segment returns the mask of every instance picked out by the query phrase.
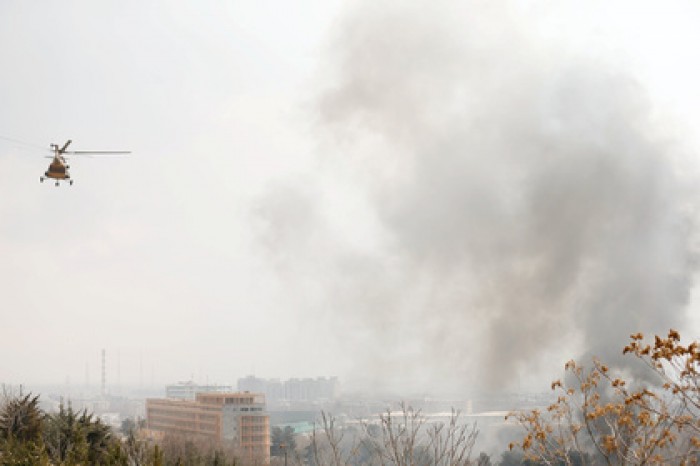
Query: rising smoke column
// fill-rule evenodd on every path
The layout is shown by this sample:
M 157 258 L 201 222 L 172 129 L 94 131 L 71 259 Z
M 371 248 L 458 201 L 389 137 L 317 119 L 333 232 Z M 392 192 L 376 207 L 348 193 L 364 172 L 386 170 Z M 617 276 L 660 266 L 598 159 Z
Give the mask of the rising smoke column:
M 613 63 L 574 53 L 563 44 L 536 35 L 537 22 L 520 17 L 516 3 L 470 2 L 457 6 L 440 3 L 367 2 L 356 6 L 343 17 L 329 52 L 331 83 L 319 99 L 320 127 L 330 135 L 325 141 L 324 157 L 349 158 L 344 168 L 356 174 L 382 232 L 381 246 L 368 253 L 333 235 L 307 249 L 296 243 L 278 244 L 278 250 L 295 250 L 298 263 L 324 263 L 316 277 L 325 296 L 324 306 L 337 312 L 337 328 L 364 371 L 425 384 L 429 378 L 458 378 L 465 385 L 508 385 L 537 366 L 541 357 L 573 340 L 580 343 L 579 351 L 620 363 L 620 350 L 631 332 L 659 333 L 682 326 L 695 263 L 689 242 L 694 228 L 686 212 L 690 197 L 679 181 L 671 154 L 673 147 L 651 122 L 651 105 L 642 86 Z M 272 193 L 259 212 L 273 224 L 276 218 Z

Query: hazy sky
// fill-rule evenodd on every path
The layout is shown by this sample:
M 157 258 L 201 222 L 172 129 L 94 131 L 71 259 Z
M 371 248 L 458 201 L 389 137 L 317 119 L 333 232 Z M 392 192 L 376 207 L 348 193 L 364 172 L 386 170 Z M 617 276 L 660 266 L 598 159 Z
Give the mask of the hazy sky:
M 568 358 L 588 352 L 612 356 L 628 333 L 662 331 L 673 325 L 695 338 L 700 330 L 693 295 L 696 258 L 700 116 L 699 8 L 695 2 L 523 1 L 412 2 L 396 1 L 86 1 L 5 1 L 0 6 L 0 135 L 26 144 L 0 139 L 0 232 L 2 296 L 0 331 L 0 383 L 98 383 L 100 349 L 107 349 L 109 381 L 127 383 L 161 384 L 189 378 L 226 384 L 251 373 L 264 377 L 339 375 L 348 386 L 464 389 L 484 381 L 494 384 L 546 382 Z M 41 148 L 71 138 L 75 149 L 133 150 L 130 159 L 72 159 L 73 187 L 38 183 L 48 163 Z

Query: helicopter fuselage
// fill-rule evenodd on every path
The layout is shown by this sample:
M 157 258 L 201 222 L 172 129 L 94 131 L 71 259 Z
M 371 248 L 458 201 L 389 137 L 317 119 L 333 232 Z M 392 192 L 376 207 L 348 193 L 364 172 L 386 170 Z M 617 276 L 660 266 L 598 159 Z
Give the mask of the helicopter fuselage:
M 72 180 L 70 178 L 69 170 L 69 166 L 64 158 L 60 156 L 55 156 L 49 166 L 43 177 L 40 177 L 40 181 L 43 182 L 45 178 L 54 179 L 58 185 L 59 180 L 69 181 L 70 184 L 72 184 Z

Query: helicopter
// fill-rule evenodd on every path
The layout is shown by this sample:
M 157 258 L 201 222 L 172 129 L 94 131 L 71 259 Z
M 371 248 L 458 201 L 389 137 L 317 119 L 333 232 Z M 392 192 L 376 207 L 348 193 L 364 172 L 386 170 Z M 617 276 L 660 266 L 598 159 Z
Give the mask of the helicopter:
M 56 144 L 50 144 L 50 149 L 53 153 L 53 156 L 46 156 L 53 159 L 44 175 L 40 177 L 40 183 L 47 179 L 51 179 L 55 180 L 55 186 L 59 186 L 61 181 L 68 181 L 69 185 L 73 185 L 73 179 L 71 179 L 69 172 L 70 166 L 67 162 L 66 154 L 75 155 L 83 155 L 88 156 L 97 155 L 130 154 L 130 151 L 67 151 L 68 146 L 73 142 L 69 139 L 61 148 Z

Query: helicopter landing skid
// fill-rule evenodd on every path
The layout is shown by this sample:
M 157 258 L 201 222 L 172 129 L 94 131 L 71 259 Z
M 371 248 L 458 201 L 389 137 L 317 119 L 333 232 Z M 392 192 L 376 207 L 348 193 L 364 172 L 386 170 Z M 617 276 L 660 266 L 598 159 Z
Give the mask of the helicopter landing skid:
M 74 182 L 72 179 L 66 180 L 65 179 L 61 181 L 66 181 L 68 182 L 70 186 L 72 186 Z M 57 180 L 55 181 L 55 185 L 56 187 L 60 186 L 60 181 L 62 180 Z M 43 183 L 46 178 L 42 177 L 40 177 L 40 182 Z

